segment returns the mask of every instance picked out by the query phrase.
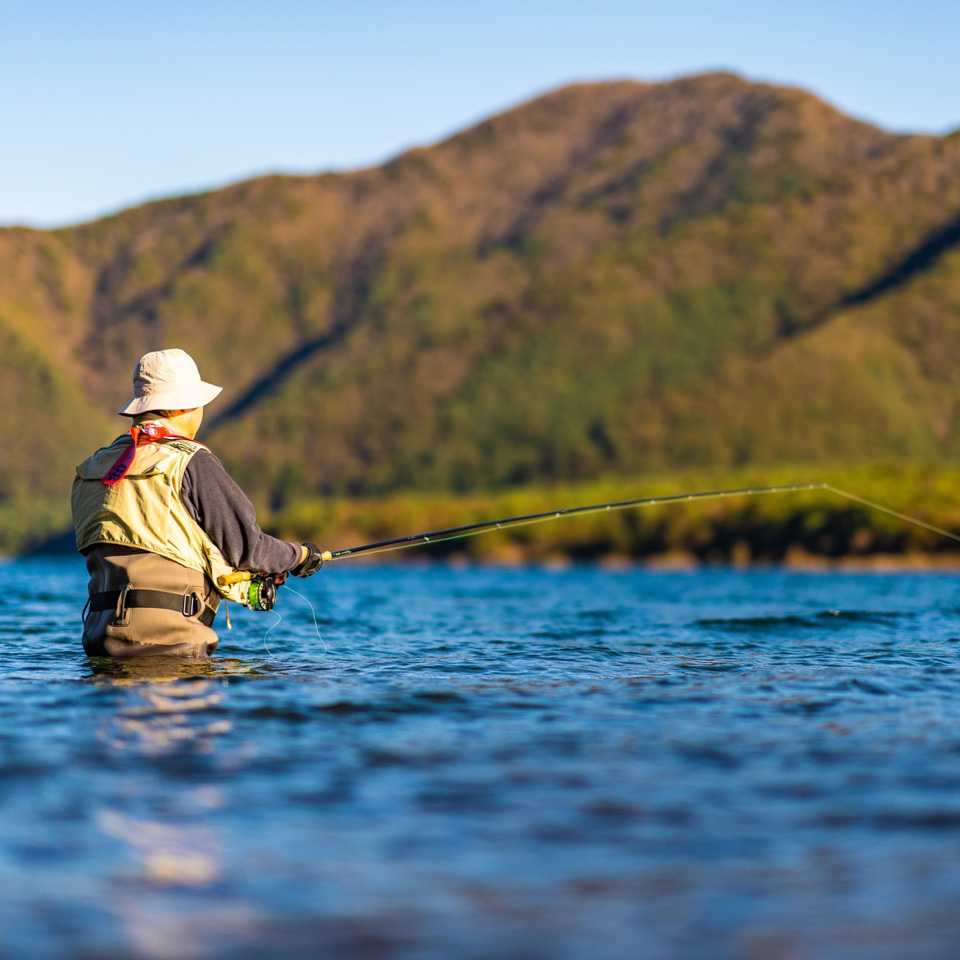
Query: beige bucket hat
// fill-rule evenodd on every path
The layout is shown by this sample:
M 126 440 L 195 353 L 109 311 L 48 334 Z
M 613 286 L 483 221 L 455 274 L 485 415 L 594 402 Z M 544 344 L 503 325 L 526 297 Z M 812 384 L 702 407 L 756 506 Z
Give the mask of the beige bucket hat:
M 220 394 L 222 388 L 202 380 L 196 363 L 191 356 L 181 349 L 175 348 L 150 352 L 142 356 L 135 366 L 133 376 L 134 398 L 118 412 L 122 415 L 133 416 L 150 411 L 190 409 L 205 406 Z

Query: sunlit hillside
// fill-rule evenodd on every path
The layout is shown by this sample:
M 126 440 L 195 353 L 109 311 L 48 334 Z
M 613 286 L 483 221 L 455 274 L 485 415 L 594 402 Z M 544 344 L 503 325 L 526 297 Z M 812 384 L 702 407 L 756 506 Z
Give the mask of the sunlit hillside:
M 6 549 L 62 523 L 73 463 L 123 429 L 113 412 L 126 398 L 132 363 L 145 350 L 178 345 L 196 355 L 207 378 L 226 387 L 210 412 L 205 437 L 264 508 L 288 514 L 302 498 L 418 490 L 463 492 L 659 472 L 762 468 L 778 464 L 955 463 L 960 455 L 955 413 L 960 401 L 960 137 L 898 136 L 855 121 L 803 91 L 749 83 L 731 74 L 709 74 L 662 84 L 602 83 L 562 88 L 380 167 L 345 174 L 262 178 L 207 194 L 165 200 L 67 230 L 0 230 L 0 397 L 11 434 L 3 448 L 0 490 Z

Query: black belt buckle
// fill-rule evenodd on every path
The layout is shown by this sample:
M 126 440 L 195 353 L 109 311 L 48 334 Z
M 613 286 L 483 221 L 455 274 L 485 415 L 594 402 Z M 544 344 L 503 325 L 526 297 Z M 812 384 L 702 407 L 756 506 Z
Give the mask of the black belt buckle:
M 183 595 L 181 611 L 186 618 L 193 618 L 199 614 L 203 608 L 203 603 L 197 592 L 192 592 Z

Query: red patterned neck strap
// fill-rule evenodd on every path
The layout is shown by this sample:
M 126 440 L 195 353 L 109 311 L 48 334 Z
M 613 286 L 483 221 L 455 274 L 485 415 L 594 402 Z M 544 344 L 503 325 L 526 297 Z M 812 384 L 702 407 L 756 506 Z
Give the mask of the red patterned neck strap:
M 174 433 L 161 424 L 149 421 L 141 424 L 134 424 L 130 430 L 131 443 L 124 450 L 100 481 L 107 487 L 114 486 L 127 475 L 133 463 L 137 448 L 145 444 L 163 439 L 174 439 L 189 440 L 191 439 Z

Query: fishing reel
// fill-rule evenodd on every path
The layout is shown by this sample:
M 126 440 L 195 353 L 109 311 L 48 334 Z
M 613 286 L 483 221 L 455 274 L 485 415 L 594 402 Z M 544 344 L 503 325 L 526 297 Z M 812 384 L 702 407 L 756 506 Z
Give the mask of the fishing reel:
M 259 612 L 272 610 L 275 606 L 278 587 L 284 583 L 287 575 L 274 576 L 259 574 L 254 574 L 244 571 L 236 571 L 219 577 L 217 583 L 221 587 L 244 583 L 243 593 L 239 599 L 242 604 L 251 610 Z
M 273 578 L 255 577 L 248 582 L 246 594 L 246 604 L 250 610 L 261 612 L 271 610 L 275 607 L 277 592 L 277 585 Z

